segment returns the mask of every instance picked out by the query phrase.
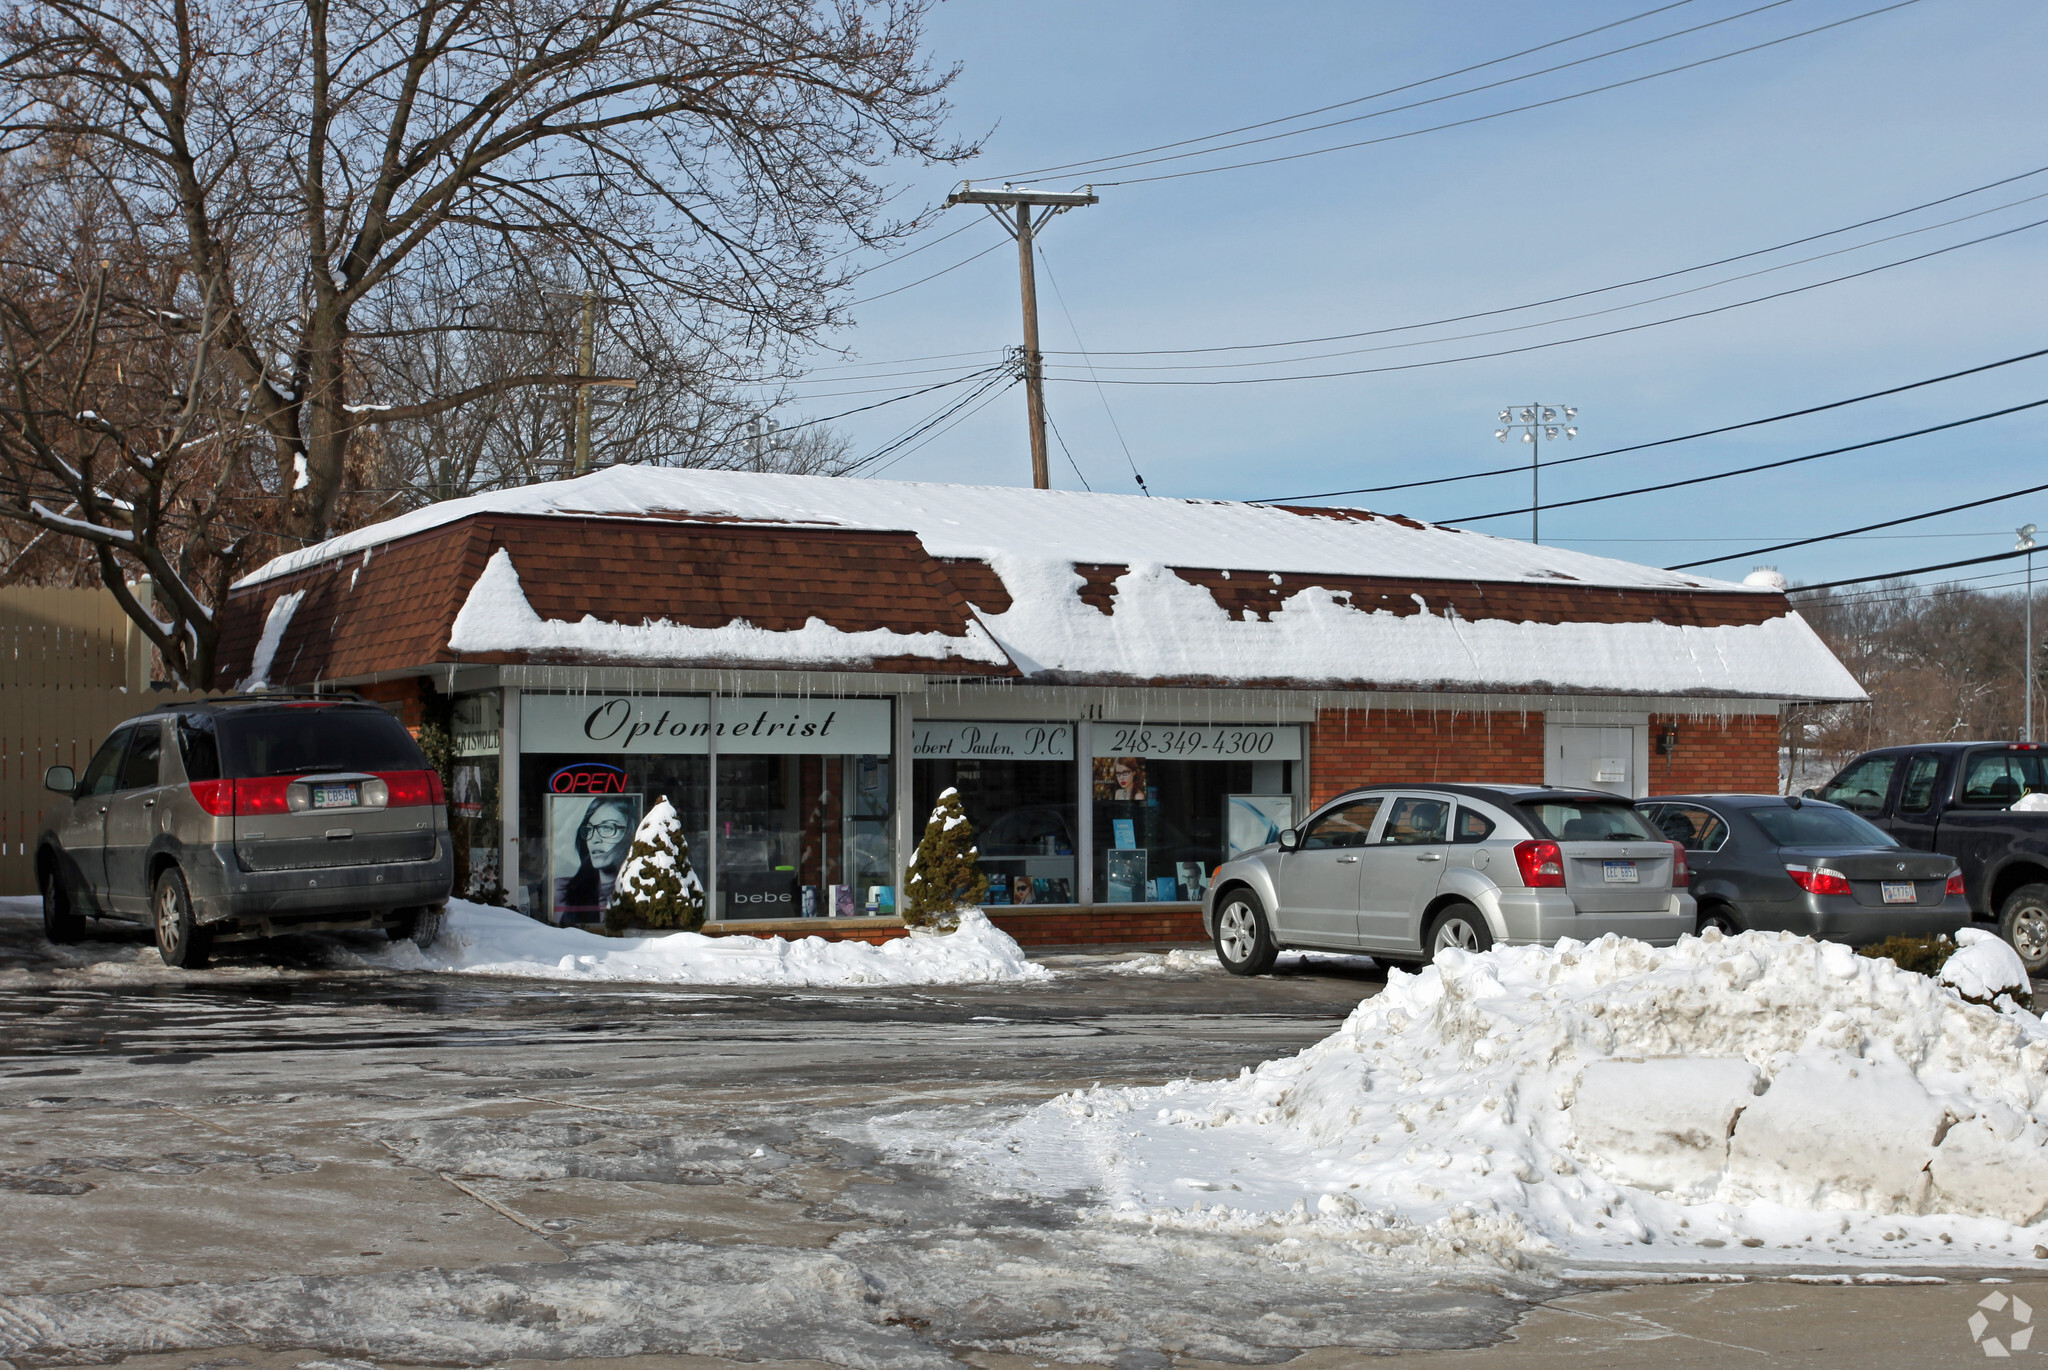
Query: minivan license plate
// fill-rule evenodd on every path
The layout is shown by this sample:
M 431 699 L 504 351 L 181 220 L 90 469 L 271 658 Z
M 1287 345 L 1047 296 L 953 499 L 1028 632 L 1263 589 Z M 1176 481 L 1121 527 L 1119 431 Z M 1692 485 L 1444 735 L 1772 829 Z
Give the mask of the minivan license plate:
M 358 805 L 358 790 L 355 784 L 331 784 L 312 786 L 312 808 L 323 809 L 341 807 L 354 807 Z
M 1632 860 L 1608 860 L 1603 863 L 1605 883 L 1638 883 L 1638 871 L 1636 862 Z
M 1883 881 L 1882 886 L 1882 901 L 1887 904 L 1912 903 L 1917 902 L 1916 888 L 1912 881 Z

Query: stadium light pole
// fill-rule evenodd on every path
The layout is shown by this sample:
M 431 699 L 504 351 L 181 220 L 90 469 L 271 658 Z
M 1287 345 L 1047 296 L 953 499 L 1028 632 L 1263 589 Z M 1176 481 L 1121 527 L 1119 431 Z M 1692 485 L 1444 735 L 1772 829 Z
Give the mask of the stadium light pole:
M 1574 439 L 1579 432 L 1574 423 L 1577 411 L 1571 406 L 1536 404 L 1502 409 L 1498 415 L 1499 427 L 1493 436 L 1505 443 L 1513 433 L 1519 432 L 1524 443 L 1531 446 L 1532 501 L 1531 506 L 1532 527 L 1531 544 L 1540 544 L 1540 451 L 1543 440 Z
M 2025 641 L 2023 665 L 2025 709 L 2021 740 L 2028 743 L 2034 741 L 2033 716 L 2034 654 L 2032 624 L 2032 553 L 2035 548 L 2036 524 L 2029 523 L 2016 530 L 2018 540 L 2015 550 L 2025 552 L 2026 576 L 2024 623 L 2024 637 Z

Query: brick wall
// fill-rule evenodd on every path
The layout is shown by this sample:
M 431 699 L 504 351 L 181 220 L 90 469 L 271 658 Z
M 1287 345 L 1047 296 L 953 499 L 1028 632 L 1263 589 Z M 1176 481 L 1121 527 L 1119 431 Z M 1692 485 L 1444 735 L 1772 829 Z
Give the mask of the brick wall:
M 1649 757 L 1648 793 L 1653 794 L 1734 792 L 1777 793 L 1779 782 L 1779 721 L 1775 714 L 1733 716 L 1724 720 L 1652 715 L 1650 722 L 1651 753 Z M 1667 727 L 1677 729 L 1676 747 L 1668 757 L 1656 754 L 1657 739 Z
M 1375 710 L 1325 709 L 1318 714 L 1311 741 L 1311 808 L 1350 788 L 1370 783 L 1416 781 L 1542 784 L 1544 777 L 1544 717 L 1542 713 L 1439 713 Z

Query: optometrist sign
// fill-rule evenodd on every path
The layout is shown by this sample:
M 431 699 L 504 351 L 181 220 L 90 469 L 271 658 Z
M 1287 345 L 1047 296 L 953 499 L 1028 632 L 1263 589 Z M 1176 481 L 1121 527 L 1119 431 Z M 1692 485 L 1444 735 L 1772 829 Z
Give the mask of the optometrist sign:
M 715 733 L 718 754 L 843 754 L 888 755 L 891 751 L 890 702 L 874 699 L 764 698 L 720 698 L 713 725 L 711 701 L 703 696 L 596 694 L 563 695 L 528 693 L 521 699 L 520 736 L 522 750 L 529 753 L 707 754 Z

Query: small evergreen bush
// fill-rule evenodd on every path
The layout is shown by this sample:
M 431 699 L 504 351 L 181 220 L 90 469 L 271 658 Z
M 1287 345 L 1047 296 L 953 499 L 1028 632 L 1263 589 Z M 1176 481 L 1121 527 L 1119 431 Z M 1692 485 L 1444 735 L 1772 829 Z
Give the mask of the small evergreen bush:
M 1878 943 L 1858 947 L 1857 954 L 1875 959 L 1890 959 L 1902 969 L 1934 977 L 1938 976 L 1943 965 L 1958 949 L 1957 943 L 1944 934 L 1931 937 L 1909 937 L 1894 935 Z
M 690 847 L 675 809 L 664 795 L 640 821 L 629 855 L 615 882 L 605 921 L 607 932 L 617 936 L 628 926 L 697 930 L 706 919 L 705 890 L 691 862 Z
M 951 932 L 957 928 L 960 910 L 979 904 L 987 895 L 988 879 L 978 866 L 978 849 L 971 843 L 975 830 L 965 814 L 956 789 L 948 788 L 939 797 L 913 858 L 906 880 L 902 917 L 907 927 Z

